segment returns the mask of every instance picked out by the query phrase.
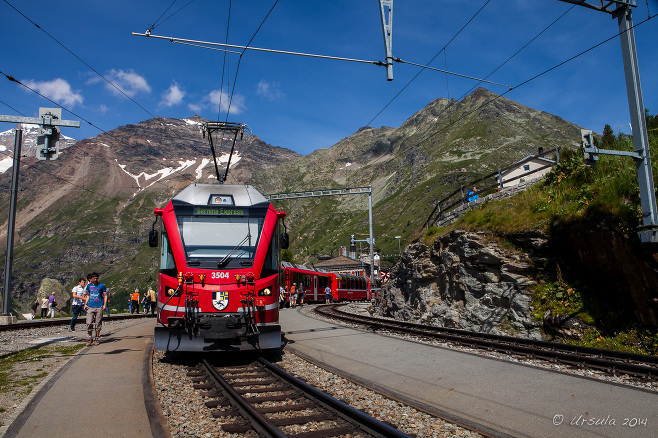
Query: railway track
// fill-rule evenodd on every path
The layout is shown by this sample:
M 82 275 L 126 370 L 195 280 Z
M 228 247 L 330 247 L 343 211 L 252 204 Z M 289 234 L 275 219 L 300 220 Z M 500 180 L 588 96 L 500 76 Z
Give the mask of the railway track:
M 479 349 L 523 356 L 581 368 L 588 368 L 614 375 L 627 375 L 640 380 L 653 381 L 658 380 L 658 357 L 645 355 L 557 343 L 466 331 L 457 329 L 437 327 L 354 314 L 340 310 L 341 305 L 325 305 L 316 307 L 314 311 L 321 315 L 356 324 L 364 325 L 374 330 L 385 330 L 405 334 L 410 334 L 427 338 L 444 341 Z
M 71 321 L 71 317 L 63 317 L 59 318 L 53 318 L 41 320 L 26 321 L 14 324 L 0 325 L 0 331 L 9 331 L 22 330 L 32 328 L 36 328 L 49 327 L 63 325 L 69 325 Z M 130 319 L 155 317 L 157 315 L 143 314 L 126 314 L 124 315 L 111 315 L 110 317 L 104 316 L 102 321 L 113 321 Z M 85 324 L 85 316 L 80 316 L 75 324 Z
M 353 437 L 359 436 L 400 438 L 409 436 L 320 391 L 291 375 L 263 358 L 246 365 L 230 366 L 213 366 L 206 358 L 197 366 L 189 370 L 188 375 L 194 379 L 196 389 L 206 390 L 202 395 L 209 398 L 205 405 L 212 409 L 212 415 L 222 421 L 222 429 L 228 433 L 246 433 L 253 430 L 260 436 L 269 437 L 320 438 L 326 437 L 349 435 Z

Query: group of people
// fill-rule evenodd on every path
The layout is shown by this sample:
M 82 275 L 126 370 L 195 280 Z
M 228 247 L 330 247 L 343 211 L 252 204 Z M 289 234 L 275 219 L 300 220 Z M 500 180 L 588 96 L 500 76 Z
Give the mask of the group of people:
M 299 305 L 304 305 L 305 289 L 303 284 L 292 283 L 294 284 L 291 286 L 280 286 L 280 290 L 279 299 L 280 309 L 292 307 L 293 308 Z M 328 285 L 324 288 L 325 298 L 325 302 L 329 303 L 333 301 L 333 297 L 330 286 Z
M 157 299 L 155 291 L 150 287 L 148 287 L 141 300 L 141 303 L 143 307 L 143 311 L 145 314 L 149 312 L 154 315 L 157 303 Z M 140 296 L 139 289 L 135 289 L 134 293 L 131 294 L 129 300 L 129 309 L 131 314 L 139 313 Z
M 43 297 L 40 301 L 37 297 L 31 306 L 31 308 L 33 317 L 36 317 L 37 309 L 40 308 L 40 316 L 42 319 L 47 317 L 50 318 L 55 318 L 55 310 L 58 304 L 55 296 L 54 292 L 48 297 Z
M 304 287 L 300 282 L 299 287 L 296 282 L 291 286 L 280 286 L 279 302 L 281 310 L 285 307 L 290 307 L 294 308 L 298 305 L 303 305 L 305 292 Z

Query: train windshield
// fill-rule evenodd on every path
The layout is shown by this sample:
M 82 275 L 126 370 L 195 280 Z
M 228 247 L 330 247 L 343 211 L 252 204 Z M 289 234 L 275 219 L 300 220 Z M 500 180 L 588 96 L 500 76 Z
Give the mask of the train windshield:
M 242 266 L 249 265 L 253 260 L 258 241 L 265 217 L 243 216 L 179 216 L 178 221 L 186 257 L 189 264 L 208 262 L 216 263 L 218 267 L 224 267 L 233 261 Z

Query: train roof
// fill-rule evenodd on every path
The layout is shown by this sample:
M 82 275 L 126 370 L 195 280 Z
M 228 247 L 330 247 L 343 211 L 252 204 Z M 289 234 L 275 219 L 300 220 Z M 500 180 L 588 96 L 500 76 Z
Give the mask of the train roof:
M 286 268 L 305 271 L 310 271 L 322 273 L 329 273 L 329 272 L 323 269 L 321 269 L 313 267 L 308 267 L 304 265 L 300 265 L 284 261 L 283 260 L 282 265 L 285 269 Z
M 265 206 L 269 205 L 269 201 L 251 185 L 204 184 L 191 184 L 172 199 L 194 205 L 227 205 L 239 207 L 260 206 Z

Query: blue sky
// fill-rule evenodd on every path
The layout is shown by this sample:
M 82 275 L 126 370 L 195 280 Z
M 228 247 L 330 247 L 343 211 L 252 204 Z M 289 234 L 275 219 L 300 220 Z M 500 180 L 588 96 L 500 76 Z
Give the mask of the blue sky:
M 38 0 L 1 0 L 0 5 L 0 70 L 63 105 L 65 119 L 81 121 L 81 129 L 65 128 L 64 135 L 80 139 L 95 136 L 106 130 L 158 116 L 184 118 L 197 114 L 217 121 L 220 95 L 224 107 L 232 90 L 239 56 L 220 52 L 135 36 L 157 22 L 152 34 L 206 41 L 225 42 L 228 22 L 228 42 L 244 46 L 256 34 L 250 46 L 376 61 L 384 59 L 384 46 L 377 0 L 319 2 L 294 0 L 279 0 L 259 31 L 255 32 L 276 1 L 180 0 L 120 1 L 109 2 L 61 0 L 55 3 Z M 427 70 L 409 84 L 420 67 L 395 63 L 393 82 L 386 81 L 385 69 L 374 65 L 247 51 L 241 60 L 228 121 L 249 124 L 253 133 L 272 145 L 287 147 L 303 154 L 330 146 L 364 126 L 398 126 L 432 100 L 442 97 L 460 98 L 478 83 L 472 80 Z M 397 0 L 393 10 L 393 56 L 423 65 L 439 53 L 430 66 L 474 77 L 484 78 L 560 16 L 566 14 L 519 54 L 488 78 L 513 87 L 617 34 L 617 22 L 607 14 L 553 0 Z M 618 130 L 629 132 L 629 114 L 619 37 L 509 93 L 506 97 L 601 133 L 606 122 Z M 644 103 L 654 114 L 658 112 L 658 17 L 635 29 Z M 36 117 L 39 109 L 53 104 L 0 75 L 0 114 Z M 658 1 L 639 0 L 633 16 L 636 24 L 658 13 Z M 9 3 L 59 41 L 60 45 L 13 9 Z M 508 88 L 482 83 L 491 91 L 501 94 Z M 486 4 L 479 14 L 455 37 L 458 31 Z M 125 96 L 107 84 L 106 79 L 125 92 Z M 226 109 L 222 107 L 219 119 L 226 120 Z

